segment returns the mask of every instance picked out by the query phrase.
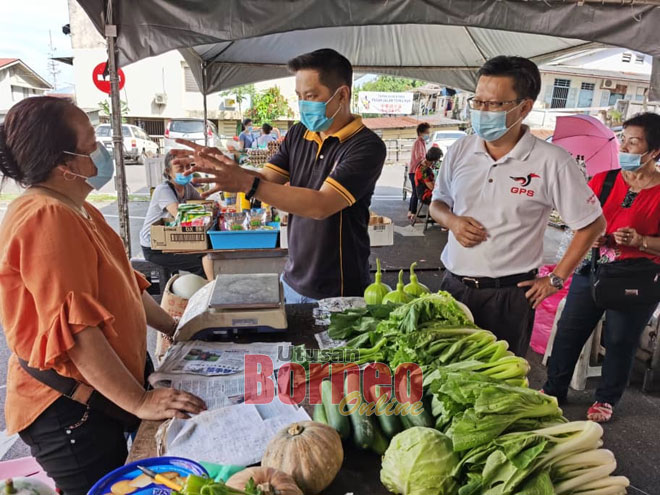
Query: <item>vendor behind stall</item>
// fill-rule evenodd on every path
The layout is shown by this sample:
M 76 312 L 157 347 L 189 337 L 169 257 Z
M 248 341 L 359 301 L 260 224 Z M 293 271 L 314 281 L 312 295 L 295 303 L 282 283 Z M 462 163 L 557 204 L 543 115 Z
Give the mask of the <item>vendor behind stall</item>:
M 160 220 L 171 217 L 176 218 L 180 204 L 190 200 L 201 200 L 201 195 L 191 183 L 192 176 L 184 176 L 184 172 L 192 167 L 192 163 L 183 160 L 176 164 L 172 163 L 174 156 L 169 152 L 165 158 L 165 165 L 164 176 L 166 180 L 155 188 L 140 234 L 140 243 L 145 259 L 166 268 L 173 273 L 181 270 L 204 276 L 209 280 L 213 279 L 212 261 L 206 256 L 199 254 L 175 254 L 151 249 L 151 226 Z
M 196 166 L 186 172 L 187 176 L 197 170 L 214 177 L 195 179 L 195 183 L 216 183 L 208 194 L 216 191 L 245 192 L 248 199 L 253 197 L 289 213 L 288 242 L 290 254 L 282 276 L 287 303 L 301 303 L 334 296 L 361 296 L 370 281 L 369 266 L 370 244 L 368 233 L 369 209 L 376 182 L 380 176 L 386 155 L 386 147 L 382 140 L 364 125 L 360 117 L 350 114 L 353 67 L 345 57 L 331 49 L 322 49 L 293 58 L 287 65 L 295 74 L 301 121 L 289 130 L 278 151 L 262 171 L 256 172 L 243 169 L 216 149 L 204 148 L 187 141 L 179 141 L 194 149 Z M 191 153 L 176 149 L 176 155 L 190 159 Z
M 252 144 L 252 148 L 259 148 L 263 149 L 267 148 L 268 143 L 273 141 L 277 141 L 278 137 L 273 133 L 272 134 L 273 128 L 269 123 L 264 123 L 261 128 L 262 132 L 261 136 L 254 140 Z

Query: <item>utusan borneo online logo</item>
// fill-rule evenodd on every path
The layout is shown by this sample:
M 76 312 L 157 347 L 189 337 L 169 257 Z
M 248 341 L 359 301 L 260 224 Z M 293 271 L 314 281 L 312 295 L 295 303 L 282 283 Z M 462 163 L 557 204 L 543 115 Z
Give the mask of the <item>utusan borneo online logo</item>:
M 282 403 L 301 405 L 305 400 L 312 405 L 324 403 L 336 405 L 343 416 L 357 413 L 364 415 L 404 415 L 417 416 L 423 412 L 423 377 L 421 367 L 414 363 L 401 363 L 395 370 L 383 363 L 375 362 L 360 366 L 355 363 L 359 361 L 359 350 L 305 349 L 299 347 L 280 346 L 278 350 L 278 360 L 287 362 L 276 370 L 272 359 L 268 355 L 246 354 L 244 358 L 244 378 L 245 404 L 264 404 L 272 402 L 276 394 Z M 303 366 L 301 362 L 307 363 L 307 367 Z

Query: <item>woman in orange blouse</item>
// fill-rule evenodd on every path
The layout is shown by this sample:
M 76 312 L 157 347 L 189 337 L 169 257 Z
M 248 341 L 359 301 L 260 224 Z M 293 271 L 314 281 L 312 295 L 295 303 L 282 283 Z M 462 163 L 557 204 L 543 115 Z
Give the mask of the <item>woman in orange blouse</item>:
M 94 130 L 85 113 L 67 100 L 48 97 L 35 97 L 21 101 L 10 110 L 0 128 L 0 172 L 28 189 L 11 203 L 0 227 L 0 318 L 12 356 L 9 361 L 5 410 L 8 432 L 18 432 L 44 469 L 65 494 L 84 494 L 101 476 L 124 463 L 127 454 L 123 423 L 98 408 L 85 406 L 92 388 L 125 411 L 143 419 L 158 420 L 198 413 L 206 407 L 202 400 L 190 394 L 172 389 L 145 390 L 146 324 L 168 335 L 176 328 L 173 320 L 144 290 L 150 284 L 131 267 L 120 238 L 105 221 L 101 213 L 84 200 L 93 188 L 100 188 L 112 178 L 113 164 L 106 150 L 96 142 Z M 51 370 L 82 383 L 71 399 L 33 377 L 19 363 L 19 358 L 32 369 Z

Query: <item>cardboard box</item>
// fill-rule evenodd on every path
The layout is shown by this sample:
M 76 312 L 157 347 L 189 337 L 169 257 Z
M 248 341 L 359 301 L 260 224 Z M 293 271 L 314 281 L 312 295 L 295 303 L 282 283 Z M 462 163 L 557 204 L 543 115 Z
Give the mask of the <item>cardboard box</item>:
M 370 247 L 388 246 L 394 244 L 394 237 L 393 224 L 391 219 L 387 217 L 378 217 L 382 219 L 382 223 L 373 224 L 368 226 L 368 232 L 370 240 Z M 287 235 L 287 226 L 280 226 L 280 248 L 288 248 Z
M 151 249 L 167 251 L 198 251 L 208 249 L 208 240 L 207 231 L 210 227 L 183 227 L 179 226 L 173 227 L 164 226 L 165 221 L 161 219 L 151 226 Z

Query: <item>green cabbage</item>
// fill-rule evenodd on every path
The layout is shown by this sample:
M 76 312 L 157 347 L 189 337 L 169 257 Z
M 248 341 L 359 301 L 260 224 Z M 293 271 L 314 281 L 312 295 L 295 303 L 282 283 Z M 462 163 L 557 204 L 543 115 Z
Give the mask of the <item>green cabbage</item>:
M 456 495 L 458 491 L 458 485 L 451 475 L 453 470 L 457 468 L 459 461 L 458 456 L 453 452 L 451 440 L 446 436 L 433 428 L 419 427 L 413 427 L 402 432 L 393 437 L 389 446 L 383 457 L 380 479 L 384 486 L 393 493 L 404 495 Z

